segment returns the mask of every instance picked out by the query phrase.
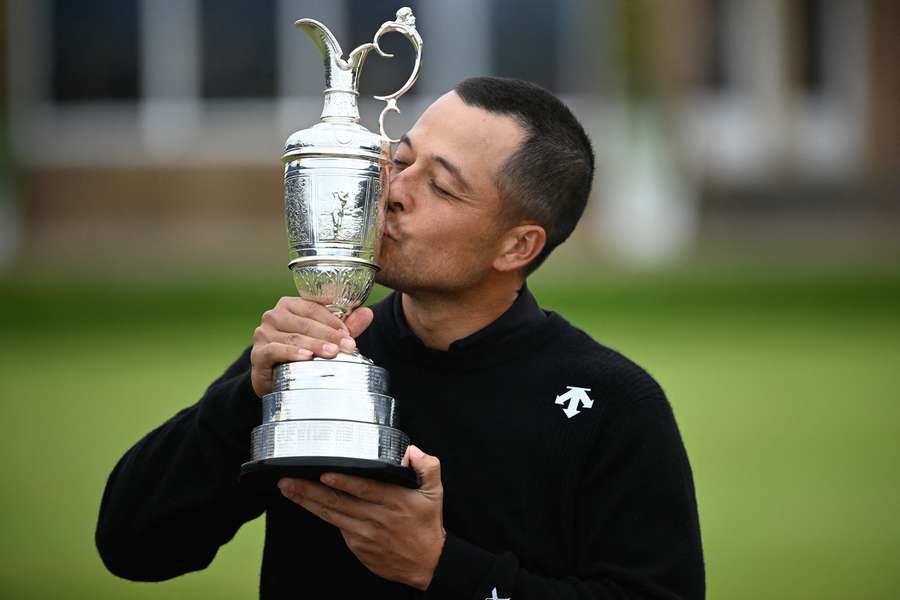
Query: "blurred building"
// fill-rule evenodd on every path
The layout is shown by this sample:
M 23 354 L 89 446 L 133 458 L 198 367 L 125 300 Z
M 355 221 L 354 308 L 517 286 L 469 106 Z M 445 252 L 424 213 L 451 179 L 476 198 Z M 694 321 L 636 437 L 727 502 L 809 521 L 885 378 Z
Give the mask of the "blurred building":
M 580 237 L 583 249 L 649 262 L 672 256 L 689 256 L 707 240 L 745 239 L 747 244 L 803 236 L 869 240 L 888 248 L 900 214 L 900 5 L 894 0 L 686 0 L 677 3 L 645 0 L 409 0 L 425 42 L 425 62 L 419 84 L 400 103 L 403 113 L 391 126 L 402 132 L 431 101 L 467 75 L 488 74 L 526 78 L 550 88 L 566 100 L 590 130 L 600 157 L 596 203 Z M 4 204 L 19 209 L 0 212 L 0 220 L 16 220 L 24 233 L 19 260 L 40 262 L 64 254 L 82 260 L 176 258 L 260 260 L 283 254 L 279 156 L 286 135 L 315 122 L 321 109 L 322 65 L 311 42 L 291 25 L 299 17 L 317 18 L 330 27 L 346 51 L 370 39 L 380 23 L 391 18 L 401 3 L 365 0 L 178 0 L 0 0 L 7 35 L 1 59 L 7 73 L 5 131 L 11 148 Z M 364 96 L 391 91 L 405 80 L 412 60 L 404 39 L 385 38 L 398 57 L 392 61 L 370 58 L 363 73 Z M 363 122 L 372 129 L 378 108 L 369 100 L 362 105 Z

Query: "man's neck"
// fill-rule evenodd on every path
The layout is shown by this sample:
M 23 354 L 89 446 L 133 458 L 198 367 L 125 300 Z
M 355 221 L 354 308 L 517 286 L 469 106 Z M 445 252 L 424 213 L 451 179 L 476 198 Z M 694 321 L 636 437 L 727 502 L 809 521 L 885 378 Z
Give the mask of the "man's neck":
M 401 300 L 404 314 L 411 331 L 429 348 L 447 350 L 454 341 L 464 338 L 482 329 L 500 317 L 515 301 L 522 282 L 510 281 L 500 285 L 495 285 L 487 290 L 481 287 L 452 295 L 414 294 L 402 293 Z

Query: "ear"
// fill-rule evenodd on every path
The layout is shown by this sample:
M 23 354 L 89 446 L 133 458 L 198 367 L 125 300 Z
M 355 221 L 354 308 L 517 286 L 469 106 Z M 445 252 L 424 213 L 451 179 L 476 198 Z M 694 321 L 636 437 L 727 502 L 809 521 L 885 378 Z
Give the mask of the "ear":
M 502 272 L 508 272 L 521 269 L 534 259 L 543 249 L 546 243 L 546 233 L 543 227 L 535 224 L 518 225 L 504 233 L 500 241 L 499 253 L 492 263 L 495 269 Z

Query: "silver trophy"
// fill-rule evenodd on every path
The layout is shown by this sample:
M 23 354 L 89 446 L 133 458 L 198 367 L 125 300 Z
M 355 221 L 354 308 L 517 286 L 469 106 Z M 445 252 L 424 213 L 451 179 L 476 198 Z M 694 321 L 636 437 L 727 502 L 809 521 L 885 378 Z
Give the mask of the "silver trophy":
M 341 319 L 366 300 L 379 267 L 374 261 L 380 244 L 388 185 L 386 168 L 391 156 L 390 139 L 384 131 L 384 117 L 389 111 L 399 112 L 397 101 L 416 81 L 421 62 L 422 41 L 410 8 L 397 10 L 396 20 L 383 23 L 371 41 L 354 49 L 346 59 L 335 37 L 321 22 L 305 18 L 294 23 L 314 40 L 322 55 L 325 67 L 324 107 L 319 124 L 292 134 L 287 140 L 283 155 L 285 216 L 290 249 L 289 265 L 300 297 L 323 304 Z M 414 473 L 399 464 L 410 441 L 407 435 L 396 428 L 396 400 L 388 395 L 388 372 L 359 354 L 340 354 L 335 358 L 289 363 L 277 366 L 273 391 L 263 398 L 262 422 L 251 434 L 251 461 L 242 465 L 241 477 L 268 480 L 286 476 L 315 478 L 324 471 L 347 472 L 410 486 L 416 485 Z M 380 136 L 360 126 L 357 102 L 360 71 L 369 51 L 391 58 L 378 44 L 382 34 L 400 32 L 412 43 L 416 53 L 414 70 L 404 85 L 391 95 L 374 97 L 387 103 L 379 118 Z

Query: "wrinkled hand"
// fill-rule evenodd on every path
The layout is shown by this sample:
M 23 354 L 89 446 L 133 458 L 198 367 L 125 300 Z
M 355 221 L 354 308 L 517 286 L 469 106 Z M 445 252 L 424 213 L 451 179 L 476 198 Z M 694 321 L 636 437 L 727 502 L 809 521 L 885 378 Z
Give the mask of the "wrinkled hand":
M 309 360 L 316 356 L 332 359 L 340 351 L 351 352 L 356 349 L 355 337 L 361 334 L 373 321 L 373 312 L 367 308 L 358 308 L 342 321 L 321 304 L 294 297 L 282 297 L 275 307 L 263 313 L 260 326 L 254 331 L 253 346 L 250 357 L 252 387 L 259 398 L 272 391 L 275 365 L 287 362 Z
M 278 484 L 283 495 L 325 521 L 339 528 L 349 549 L 373 573 L 385 579 L 402 583 L 421 590 L 428 589 L 446 537 L 442 519 L 443 491 L 438 458 L 425 454 L 415 446 L 410 446 L 403 460 L 404 465 L 411 466 L 417 473 L 420 484 L 419 489 L 410 489 L 354 476 L 330 473 L 322 474 L 321 483 L 299 479 L 281 479 Z

